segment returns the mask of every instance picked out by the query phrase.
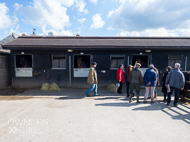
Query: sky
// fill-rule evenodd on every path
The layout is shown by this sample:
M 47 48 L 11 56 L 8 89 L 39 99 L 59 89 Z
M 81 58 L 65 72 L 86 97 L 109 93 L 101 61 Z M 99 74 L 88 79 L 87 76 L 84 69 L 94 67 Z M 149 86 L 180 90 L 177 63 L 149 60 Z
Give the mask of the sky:
M 35 28 L 36 30 L 36 34 L 46 36 L 51 31 L 56 36 L 74 36 L 78 33 L 82 36 L 163 36 L 178 36 L 183 37 L 190 36 L 190 16 L 189 12 L 190 8 L 190 0 L 13 0 L 0 0 L 0 40 L 3 39 L 13 33 L 21 35 L 25 33 L 30 36 Z

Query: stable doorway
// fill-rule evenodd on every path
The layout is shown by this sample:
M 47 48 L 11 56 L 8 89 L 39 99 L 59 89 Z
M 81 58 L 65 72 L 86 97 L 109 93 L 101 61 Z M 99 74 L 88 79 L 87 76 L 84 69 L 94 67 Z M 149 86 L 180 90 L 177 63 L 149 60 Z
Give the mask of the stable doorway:
M 88 77 L 89 70 L 91 66 L 92 60 L 92 55 L 74 55 L 74 59 L 73 62 L 74 60 L 73 66 L 74 64 L 74 77 Z
M 135 66 L 135 63 L 140 63 L 141 65 L 141 69 L 143 72 L 143 77 L 146 70 L 147 70 L 149 66 L 152 61 L 152 56 L 150 55 L 132 55 L 132 65 Z

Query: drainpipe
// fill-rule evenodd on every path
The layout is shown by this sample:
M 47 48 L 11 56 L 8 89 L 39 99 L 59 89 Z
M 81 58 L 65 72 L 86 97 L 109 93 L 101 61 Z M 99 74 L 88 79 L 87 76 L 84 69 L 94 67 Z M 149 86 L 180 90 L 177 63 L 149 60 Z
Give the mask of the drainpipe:
M 185 66 L 185 72 L 187 69 L 187 57 L 186 55 Z
M 129 55 L 128 57 L 128 66 L 129 64 Z
M 71 86 L 71 71 L 72 73 L 71 66 L 71 56 L 69 56 L 69 78 L 70 88 Z

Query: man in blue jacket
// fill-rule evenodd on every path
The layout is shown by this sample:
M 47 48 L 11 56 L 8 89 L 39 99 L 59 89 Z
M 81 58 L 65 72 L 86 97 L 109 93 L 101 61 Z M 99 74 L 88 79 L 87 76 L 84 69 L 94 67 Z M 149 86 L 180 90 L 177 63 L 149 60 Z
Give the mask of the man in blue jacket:
M 170 89 L 170 93 L 169 91 L 168 96 L 167 105 L 168 107 L 171 101 L 171 97 L 174 89 L 175 91 L 174 106 L 175 107 L 177 107 L 178 103 L 179 95 L 179 91 L 184 89 L 185 82 L 185 78 L 183 74 L 180 70 L 180 65 L 179 63 L 175 63 L 175 68 L 168 73 L 165 84 L 166 84 L 166 86 L 167 88 L 169 83 Z

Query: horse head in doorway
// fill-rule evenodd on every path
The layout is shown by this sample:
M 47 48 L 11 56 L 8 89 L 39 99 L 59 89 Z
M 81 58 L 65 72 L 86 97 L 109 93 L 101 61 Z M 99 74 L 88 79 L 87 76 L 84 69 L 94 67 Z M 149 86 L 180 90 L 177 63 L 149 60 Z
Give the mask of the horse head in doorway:
M 141 59 L 136 59 L 136 62 L 141 64 L 141 67 L 143 67 L 143 61 L 142 63 Z
M 25 67 L 30 67 L 30 66 L 26 59 L 24 58 L 26 57 L 21 57 L 20 59 L 20 63 L 22 67 L 27 68 Z
M 77 61 L 77 67 L 80 68 L 85 68 L 84 62 L 82 61 L 82 57 L 79 58 L 78 56 Z

